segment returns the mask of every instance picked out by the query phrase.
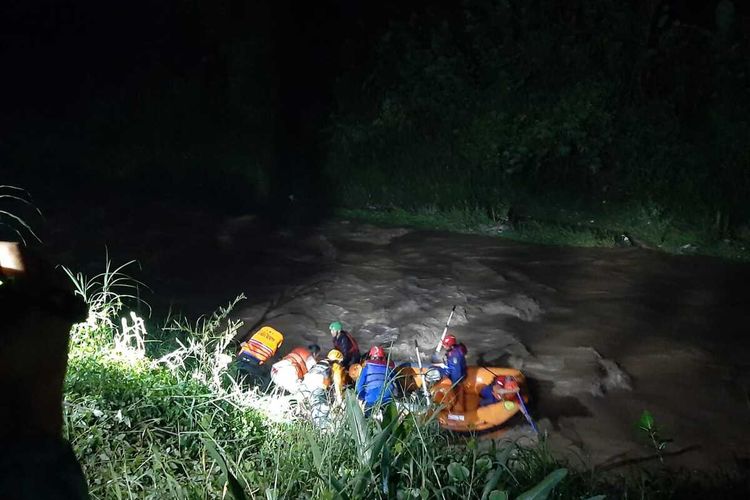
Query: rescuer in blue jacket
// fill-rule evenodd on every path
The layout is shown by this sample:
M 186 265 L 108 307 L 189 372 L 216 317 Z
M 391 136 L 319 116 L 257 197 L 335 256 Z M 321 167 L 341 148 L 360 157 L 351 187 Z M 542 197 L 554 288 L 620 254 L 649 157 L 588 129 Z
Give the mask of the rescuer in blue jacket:
M 386 404 L 393 400 L 395 374 L 392 363 L 388 363 L 386 359 L 384 349 L 379 346 L 373 346 L 368 353 L 368 360 L 363 367 L 356 384 L 356 393 L 358 398 L 364 402 L 365 415 L 369 416 L 374 406 Z
M 480 391 L 480 406 L 485 406 L 504 401 L 515 401 L 519 396 L 520 389 L 517 380 L 511 376 L 495 376 L 493 383 L 486 386 Z
M 464 344 L 458 342 L 454 335 L 448 335 L 442 340 L 442 345 L 447 351 L 445 361 L 445 367 L 440 369 L 444 376 L 449 378 L 454 387 L 455 395 L 455 401 L 452 407 L 452 411 L 463 411 L 465 407 L 465 392 L 462 382 L 465 378 L 467 373 L 466 359 L 465 357 L 467 350 Z
M 455 335 L 447 335 L 442 342 L 442 346 L 447 350 L 446 357 L 446 366 L 444 369 L 444 376 L 450 377 L 452 384 L 457 384 L 463 380 L 466 376 L 466 361 L 465 356 L 467 349 L 462 343 L 458 343 Z

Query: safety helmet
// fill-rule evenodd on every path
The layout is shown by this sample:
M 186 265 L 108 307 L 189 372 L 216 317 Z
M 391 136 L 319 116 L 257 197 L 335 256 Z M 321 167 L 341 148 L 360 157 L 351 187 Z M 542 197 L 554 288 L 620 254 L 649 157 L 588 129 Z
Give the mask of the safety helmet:
M 317 344 L 313 343 L 308 345 L 307 348 L 310 352 L 311 354 L 316 355 L 321 351 L 320 346 Z
M 342 326 L 341 322 L 337 321 L 335 321 L 331 323 L 330 322 L 329 329 L 336 332 L 340 332 L 342 330 Z
M 328 352 L 327 357 L 328 360 L 333 361 L 342 362 L 344 358 L 343 354 L 339 350 L 335 349 L 332 349 L 332 350 Z
M 442 346 L 446 349 L 450 349 L 451 348 L 457 344 L 457 340 L 455 336 L 453 335 L 446 335 L 442 342 Z
M 384 359 L 385 357 L 385 353 L 384 349 L 380 346 L 374 346 L 369 350 L 368 355 L 368 357 L 372 359 Z
M 515 391 L 519 388 L 518 384 L 516 380 L 513 376 L 508 375 L 506 376 L 496 376 L 494 380 L 494 384 L 498 385 L 500 388 L 505 389 L 511 391 Z
M 428 383 L 436 383 L 441 380 L 443 376 L 441 371 L 436 368 L 430 368 L 425 372 L 424 377 Z

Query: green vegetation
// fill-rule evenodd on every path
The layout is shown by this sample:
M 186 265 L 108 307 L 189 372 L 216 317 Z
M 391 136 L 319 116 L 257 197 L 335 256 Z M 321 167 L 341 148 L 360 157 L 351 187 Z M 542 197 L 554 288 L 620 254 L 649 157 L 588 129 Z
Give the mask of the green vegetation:
M 644 410 L 641 415 L 638 422 L 638 427 L 649 439 L 661 462 L 664 463 L 664 458 L 663 453 L 667 445 L 671 440 L 662 436 L 662 432 L 656 423 L 652 414 L 648 410 Z
M 715 2 L 715 16 L 684 18 L 690 13 L 669 11 L 670 2 L 632 4 L 608 0 L 592 3 L 543 1 L 533 2 L 470 0 L 452 7 L 427 9 L 407 21 L 393 24 L 381 39 L 363 93 L 340 93 L 339 112 L 334 121 L 327 173 L 339 186 L 339 203 L 348 208 L 395 207 L 395 219 L 407 217 L 424 226 L 432 214 L 433 227 L 466 226 L 478 229 L 490 219 L 504 219 L 510 209 L 530 217 L 527 225 L 504 234 L 528 241 L 588 245 L 611 244 L 614 233 L 625 232 L 655 247 L 747 259 L 750 221 L 750 157 L 744 143 L 750 132 L 746 110 L 750 105 L 748 34 L 740 29 L 732 1 Z
M 27 237 L 38 240 L 38 238 L 27 221 L 19 214 L 23 211 L 32 211 L 41 216 L 41 212 L 32 203 L 29 193 L 23 189 L 15 186 L 7 185 L 0 185 L 0 219 L 0 237 L 7 232 L 14 239 L 22 241 L 25 245 Z
M 92 308 L 87 322 L 74 326 L 66 387 L 65 432 L 83 466 L 93 498 L 226 498 L 361 498 L 436 498 L 489 499 L 604 498 L 593 494 L 607 493 L 607 498 L 684 498 L 715 494 L 724 498 L 741 495 L 745 484 L 735 477 L 717 478 L 644 470 L 622 477 L 569 467 L 552 456 L 543 439 L 534 446 L 452 437 L 440 432 L 435 420 L 399 410 L 394 406 L 384 407 L 382 420 L 366 419 L 349 391 L 334 432 L 321 432 L 299 416 L 305 414 L 286 397 L 264 395 L 237 385 L 228 371 L 230 342 L 241 325 L 228 317 L 237 300 L 194 324 L 175 320 L 152 339 L 143 320 L 123 307 L 134 285 L 123 273 L 125 266 L 106 265 L 107 271 L 93 280 L 68 272 Z
M 514 224 L 508 219 L 507 215 L 489 214 L 478 208 L 455 208 L 440 210 L 433 206 L 412 210 L 392 207 L 387 209 L 351 208 L 338 210 L 338 216 L 386 226 L 404 226 L 422 229 L 443 230 L 497 236 L 530 243 L 587 247 L 639 246 L 679 254 L 707 255 L 742 261 L 750 261 L 750 240 L 718 240 L 687 222 L 679 222 L 653 207 L 632 205 L 630 210 L 589 212 L 583 211 L 536 207 L 533 211 L 537 218 L 528 215 Z M 627 236 L 630 241 L 624 243 L 622 236 Z

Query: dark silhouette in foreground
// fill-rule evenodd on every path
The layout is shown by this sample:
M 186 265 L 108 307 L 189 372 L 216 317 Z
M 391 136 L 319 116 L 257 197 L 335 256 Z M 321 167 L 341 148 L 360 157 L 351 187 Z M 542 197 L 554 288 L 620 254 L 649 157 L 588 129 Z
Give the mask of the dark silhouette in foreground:
M 0 242 L 0 389 L 4 400 L 0 410 L 0 498 L 9 500 L 62 499 L 75 500 L 89 498 L 84 475 L 68 442 L 62 439 L 62 392 L 67 363 L 67 351 L 71 326 L 86 319 L 87 307 L 45 261 L 14 243 Z M 40 347 L 44 351 L 43 362 L 31 362 L 39 359 Z

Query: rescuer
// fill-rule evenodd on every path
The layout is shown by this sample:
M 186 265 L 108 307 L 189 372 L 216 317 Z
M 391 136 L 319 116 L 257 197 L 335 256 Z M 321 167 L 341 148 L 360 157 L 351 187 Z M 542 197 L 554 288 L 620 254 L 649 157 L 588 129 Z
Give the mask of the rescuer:
M 239 375 L 243 382 L 260 386 L 263 389 L 267 388 L 269 382 L 268 371 L 264 365 L 268 360 L 275 356 L 278 350 L 283 343 L 284 337 L 282 333 L 270 326 L 263 326 L 247 340 L 241 344 L 240 352 L 238 353 L 236 364 Z
M 326 358 L 317 363 L 305 374 L 302 386 L 310 406 L 312 422 L 319 428 L 326 429 L 330 427 L 330 392 L 333 391 L 335 402 L 340 406 L 343 402 L 343 392 L 346 381 L 346 371 L 342 365 L 343 355 L 340 351 L 333 349 L 327 354 Z
M 392 401 L 395 389 L 394 387 L 395 375 L 393 363 L 389 363 L 386 359 L 385 350 L 380 346 L 373 346 L 368 353 L 368 359 L 363 367 L 356 384 L 356 392 L 357 396 L 364 404 L 365 415 L 369 416 L 373 408 L 378 406 L 387 404 Z
M 358 345 L 356 341 L 350 333 L 344 330 L 340 321 L 334 321 L 328 326 L 332 337 L 333 347 L 342 353 L 344 357 L 342 362 L 343 366 L 348 368 L 353 363 L 357 363 L 361 357 Z
M 299 385 L 303 380 L 305 375 L 317 362 L 317 355 L 320 349 L 317 344 L 312 344 L 306 348 L 302 347 L 295 348 L 280 360 L 274 364 L 271 369 L 271 378 L 274 384 L 288 392 L 295 393 L 299 389 Z

